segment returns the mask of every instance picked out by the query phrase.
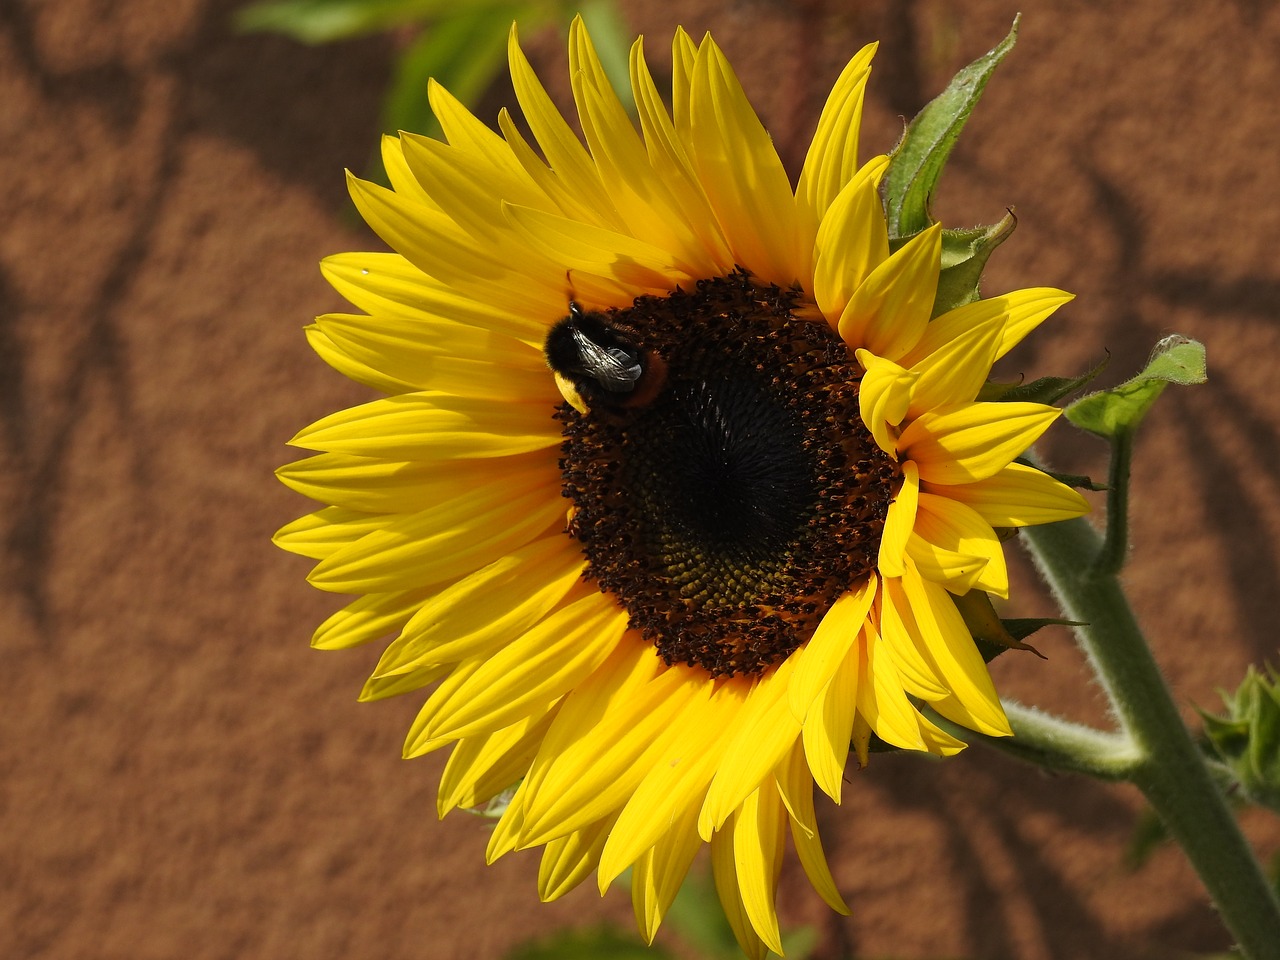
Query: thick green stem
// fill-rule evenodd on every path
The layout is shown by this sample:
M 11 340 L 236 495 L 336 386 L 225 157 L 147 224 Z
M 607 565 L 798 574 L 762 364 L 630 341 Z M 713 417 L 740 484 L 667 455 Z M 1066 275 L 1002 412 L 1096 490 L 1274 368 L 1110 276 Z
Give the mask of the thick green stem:
M 1117 579 L 1096 566 L 1104 547 L 1096 530 L 1084 519 L 1027 528 L 1022 535 L 1067 616 L 1087 624 L 1076 632 L 1111 702 L 1113 710 L 1141 754 L 1128 779 L 1138 786 L 1192 862 L 1244 955 L 1252 960 L 1280 960 L 1280 905 L 1179 714 Z

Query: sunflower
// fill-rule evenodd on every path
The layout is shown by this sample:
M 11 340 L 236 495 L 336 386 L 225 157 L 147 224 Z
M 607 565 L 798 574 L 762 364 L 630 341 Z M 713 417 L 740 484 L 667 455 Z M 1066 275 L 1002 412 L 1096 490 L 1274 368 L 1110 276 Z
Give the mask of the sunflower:
M 814 889 L 837 911 L 848 912 L 826 865 L 814 816 L 814 784 L 839 803 L 850 744 L 863 764 L 872 736 L 903 749 L 951 755 L 965 746 L 921 713 L 923 707 L 988 736 L 1011 733 L 983 660 L 953 598 L 977 591 L 1005 598 L 1009 582 L 997 529 L 1064 519 L 1088 510 L 1078 493 L 1016 460 L 1059 414 L 1049 405 L 976 400 L 995 362 L 1071 296 L 1045 287 L 974 302 L 931 319 L 940 270 L 941 231 L 935 224 L 891 251 L 879 190 L 888 157 L 857 163 L 858 129 L 874 45 L 853 57 L 830 94 L 795 189 L 719 47 L 675 33 L 671 111 L 663 103 L 637 40 L 629 60 L 639 130 L 608 83 L 585 28 L 572 24 L 568 57 L 582 140 L 559 114 L 511 34 L 511 79 L 534 143 L 503 111 L 496 134 L 436 85 L 429 92 L 445 141 L 404 134 L 382 143 L 391 189 L 351 178 L 354 203 L 394 253 L 341 254 L 323 262 L 325 277 L 363 313 L 321 316 L 307 331 L 313 348 L 336 370 L 388 396 L 319 420 L 291 441 L 319 454 L 279 470 L 286 485 L 327 505 L 279 531 L 277 544 L 318 561 L 309 580 L 321 589 L 359 597 L 317 629 L 314 646 L 335 650 L 394 634 L 361 698 L 370 701 L 435 685 L 406 738 L 406 758 L 452 746 L 439 790 L 438 813 L 485 804 L 517 785 L 489 843 L 488 858 L 542 846 L 539 895 L 557 899 L 595 871 L 602 891 L 628 868 L 639 929 L 651 941 L 698 849 L 708 842 L 718 895 L 745 953 L 782 952 L 774 899 L 787 830 Z

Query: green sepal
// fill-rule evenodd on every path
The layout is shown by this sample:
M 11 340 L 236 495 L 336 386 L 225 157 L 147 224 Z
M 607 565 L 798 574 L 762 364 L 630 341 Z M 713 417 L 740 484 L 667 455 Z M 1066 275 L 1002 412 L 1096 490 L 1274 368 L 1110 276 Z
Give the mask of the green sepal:
M 1024 641 L 1042 628 L 1049 625 L 1084 626 L 1081 622 L 1057 618 L 999 618 L 987 593 L 977 590 L 971 590 L 964 595 L 952 598 L 985 662 L 989 662 L 1010 649 L 1026 650 L 1046 659 L 1037 649 Z
M 1212 749 L 1227 767 L 1244 798 L 1280 812 L 1280 673 L 1269 667 L 1265 674 L 1251 666 L 1235 694 L 1221 693 L 1228 712 L 1223 716 L 1201 711 L 1205 734 Z
M 952 309 L 976 301 L 980 295 L 979 289 L 983 270 L 992 252 L 1011 235 L 1016 225 L 1016 220 L 1011 211 L 995 224 L 964 229 L 943 229 L 941 241 L 941 270 L 931 317 L 936 317 Z
M 1107 439 L 1135 431 L 1144 416 L 1169 383 L 1186 385 L 1202 383 L 1207 380 L 1205 347 L 1197 341 L 1175 335 L 1163 339 L 1156 345 L 1146 366 L 1140 374 L 1116 387 L 1088 395 L 1074 402 L 1064 410 L 1066 418 L 1076 426 Z
M 933 222 L 929 210 L 930 199 L 957 138 L 978 101 L 993 71 L 1013 47 L 1016 41 L 1019 17 L 1015 18 L 1009 34 L 992 50 L 957 73 L 943 93 L 927 104 L 911 122 L 893 153 L 885 177 L 883 192 L 890 237 L 908 237 L 926 228 Z
M 1019 383 L 1007 384 L 991 382 L 984 384 L 976 398 L 980 401 L 1031 402 L 1053 405 L 1086 386 L 1104 370 L 1109 361 L 1109 355 L 1083 374 L 1073 378 L 1059 377 L 1043 377 L 1029 383 Z

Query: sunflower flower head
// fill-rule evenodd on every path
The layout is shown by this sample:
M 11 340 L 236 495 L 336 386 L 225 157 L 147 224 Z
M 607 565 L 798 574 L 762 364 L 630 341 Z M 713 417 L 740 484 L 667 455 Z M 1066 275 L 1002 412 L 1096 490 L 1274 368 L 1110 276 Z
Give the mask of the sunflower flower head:
M 489 843 L 488 858 L 541 846 L 540 896 L 557 899 L 594 872 L 602 890 L 629 867 L 638 926 L 652 940 L 698 849 L 709 842 L 716 887 L 741 946 L 750 957 L 781 951 L 774 896 L 787 832 L 815 889 L 836 911 L 847 912 L 824 858 L 814 813 L 814 784 L 839 803 L 851 745 L 863 764 L 873 735 L 895 747 L 949 756 L 965 746 L 927 718 L 922 708 L 989 736 L 1011 733 L 989 676 L 954 599 L 974 591 L 1006 598 L 1009 579 L 996 531 L 1085 513 L 1079 494 L 1017 459 L 1059 415 L 1050 405 L 977 400 L 993 364 L 1070 297 L 1057 289 L 1025 289 L 935 314 L 943 236 L 936 224 L 891 247 L 881 193 L 888 157 L 858 161 L 858 129 L 874 45 L 859 51 L 835 83 L 795 188 L 719 47 L 675 33 L 670 110 L 657 90 L 638 40 L 629 58 L 638 129 L 609 85 L 581 22 L 570 28 L 569 63 L 581 139 L 556 109 L 511 34 L 509 69 L 532 143 L 503 111 L 495 134 L 436 85 L 430 95 L 445 141 L 403 134 L 382 144 L 391 190 L 352 178 L 351 193 L 366 221 L 395 252 L 335 255 L 322 264 L 327 279 L 362 312 L 318 317 L 307 336 L 326 363 L 387 396 L 322 419 L 292 441 L 319 454 L 280 469 L 284 483 L 326 505 L 278 532 L 281 547 L 317 560 L 311 583 L 358 598 L 317 629 L 314 646 L 332 650 L 394 635 L 361 696 L 369 701 L 433 686 L 404 744 L 406 758 L 449 747 L 438 811 L 482 805 L 519 783 Z

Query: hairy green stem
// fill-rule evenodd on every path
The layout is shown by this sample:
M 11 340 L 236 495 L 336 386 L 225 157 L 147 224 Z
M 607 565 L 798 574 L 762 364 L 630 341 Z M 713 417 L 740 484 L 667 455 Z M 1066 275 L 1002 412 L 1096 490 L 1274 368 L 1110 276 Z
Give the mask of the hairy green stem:
M 973 741 L 977 738 L 986 745 L 1038 766 L 1083 774 L 1109 781 L 1127 781 L 1142 757 L 1136 745 L 1125 734 L 1104 732 L 1054 716 L 1036 708 L 1005 700 L 1003 705 L 1014 734 L 1012 738 L 980 735 L 931 713 L 930 718 L 959 739 Z
M 1086 520 L 1078 519 L 1024 529 L 1023 536 L 1044 578 L 1056 594 L 1066 616 L 1087 624 L 1076 631 L 1080 642 L 1108 696 L 1116 716 L 1139 753 L 1127 778 L 1142 792 L 1190 859 L 1243 953 L 1250 960 L 1280 960 L 1280 905 L 1180 716 L 1116 577 L 1097 565 L 1104 549 L 1101 537 Z M 1106 548 L 1124 552 L 1124 543 Z
M 1090 572 L 1096 576 L 1117 575 L 1122 568 L 1126 558 L 1129 540 L 1128 533 L 1128 517 L 1129 485 L 1133 444 L 1133 432 L 1123 428 L 1112 437 L 1107 498 L 1106 531 L 1104 541 L 1091 566 Z

